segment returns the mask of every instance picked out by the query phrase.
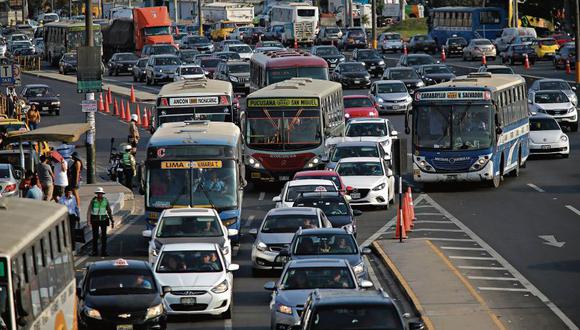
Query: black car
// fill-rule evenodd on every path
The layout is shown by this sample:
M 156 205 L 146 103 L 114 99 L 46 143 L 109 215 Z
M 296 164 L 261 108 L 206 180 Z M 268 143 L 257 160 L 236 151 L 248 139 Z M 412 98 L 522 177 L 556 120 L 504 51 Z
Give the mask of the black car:
M 300 207 L 313 207 L 321 209 L 335 228 L 344 228 L 347 232 L 356 236 L 356 222 L 355 217 L 363 214 L 360 210 L 353 210 L 350 206 L 345 196 L 340 192 L 311 192 L 300 194 L 295 200 L 293 206 Z
M 354 49 L 351 60 L 364 63 L 368 72 L 374 76 L 378 76 L 382 75 L 386 66 L 383 58 L 377 50 L 373 49 Z
M 79 329 L 166 329 L 166 315 L 163 305 L 162 298 L 163 294 L 162 289 L 156 282 L 150 266 L 146 261 L 117 259 L 98 261 L 89 264 L 82 280 L 77 287 L 78 307 L 77 311 Z
M 368 39 L 366 34 L 364 30 L 356 28 L 358 29 L 348 29 L 344 34 L 341 42 L 343 50 L 348 51 L 346 50 L 357 48 L 367 48 L 368 43 Z
M 58 65 L 59 69 L 59 73 L 66 75 L 67 73 L 72 72 L 76 72 L 77 70 L 77 57 L 76 53 L 65 53 L 60 59 Z
M 416 69 L 422 79 L 427 85 L 431 85 L 443 82 L 449 81 L 455 77 L 455 75 L 447 65 L 443 64 L 432 64 L 428 65 L 423 65 Z
M 515 44 L 517 45 L 512 45 L 508 46 L 507 50 L 501 54 L 502 63 L 510 63 L 510 65 L 514 65 L 517 62 L 524 64 L 525 60 L 525 54 L 527 54 L 529 64 L 532 65 L 534 64 L 537 58 L 536 53 L 534 49 L 531 45 L 519 44 Z
M 345 61 L 345 57 L 335 46 L 329 45 L 331 46 L 315 46 L 311 48 L 310 53 L 313 55 L 323 58 L 328 64 L 330 70 L 334 70 L 337 65 Z
M 403 82 L 407 88 L 410 94 L 413 94 L 415 90 L 421 87 L 425 86 L 425 84 L 415 69 L 407 67 L 397 67 L 386 69 L 383 75 L 382 80 L 399 80 Z
M 371 77 L 365 67 L 364 63 L 360 62 L 343 62 L 338 65 L 335 69 L 331 75 L 331 80 L 341 83 L 344 88 L 354 87 L 357 88 L 368 88 L 371 83 Z
M 263 37 L 265 33 L 265 29 L 262 27 L 252 27 L 245 33 L 244 34 L 242 39 L 243 43 L 250 44 L 254 44 L 260 41 L 262 37 Z
M 195 56 L 199 54 L 199 52 L 195 49 L 184 49 L 179 51 L 179 56 L 183 64 L 190 64 L 194 63 L 195 59 Z
M 198 36 L 195 35 L 186 37 L 182 40 L 182 48 L 187 49 L 195 49 L 201 53 L 210 53 L 214 51 L 214 46 L 212 42 L 208 38 L 204 36 Z
M 60 103 L 60 95 L 53 92 L 51 88 L 47 85 L 41 84 L 32 84 L 28 85 L 25 85 L 21 92 L 22 97 L 26 100 L 26 103 L 36 105 L 38 111 L 42 111 L 47 112 L 52 115 L 54 114 L 59 115 L 61 106 Z
M 107 64 L 108 74 L 110 76 L 114 75 L 117 76 L 121 73 L 132 73 L 133 66 L 136 64 L 139 58 L 133 53 L 116 53 L 110 58 Z
M 416 52 L 423 51 L 435 54 L 437 50 L 437 45 L 435 41 L 428 35 L 416 35 L 410 38 L 408 49 L 412 52 Z
M 235 92 L 249 93 L 250 79 L 250 65 L 248 62 L 237 60 L 233 61 L 219 62 L 213 76 L 217 80 L 221 80 L 230 82 Z
M 402 55 L 399 59 L 398 66 L 409 67 L 417 68 L 422 65 L 435 64 L 435 61 L 432 56 L 425 54 L 409 54 L 407 55 Z
M 467 40 L 462 37 L 452 37 L 447 39 L 446 43 L 443 45 L 443 49 L 444 49 L 447 57 L 451 57 L 455 55 L 462 56 L 463 54 L 463 48 L 468 45 L 467 44 Z

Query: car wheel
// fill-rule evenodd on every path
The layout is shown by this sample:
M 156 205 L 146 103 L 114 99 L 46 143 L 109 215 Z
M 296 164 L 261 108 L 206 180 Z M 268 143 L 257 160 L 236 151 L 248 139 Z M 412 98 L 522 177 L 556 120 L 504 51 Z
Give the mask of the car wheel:
M 59 66 L 59 73 L 62 74 L 63 74 L 63 71 L 62 66 Z
M 148 76 L 145 77 L 146 82 L 146 86 L 147 84 L 148 86 L 152 84 L 151 83 L 150 80 Z

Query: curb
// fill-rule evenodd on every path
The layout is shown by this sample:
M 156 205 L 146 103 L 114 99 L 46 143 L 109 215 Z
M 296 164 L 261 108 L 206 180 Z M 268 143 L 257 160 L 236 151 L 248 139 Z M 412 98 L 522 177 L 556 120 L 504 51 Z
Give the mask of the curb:
M 416 314 L 420 316 L 427 330 L 435 330 L 435 326 L 430 319 L 426 314 L 419 300 L 414 292 L 406 280 L 400 272 L 394 263 L 380 245 L 377 241 L 373 241 L 370 246 L 374 253 L 377 254 L 382 263 L 393 277 L 397 285 L 401 290 L 401 291 L 412 304 L 415 310 Z

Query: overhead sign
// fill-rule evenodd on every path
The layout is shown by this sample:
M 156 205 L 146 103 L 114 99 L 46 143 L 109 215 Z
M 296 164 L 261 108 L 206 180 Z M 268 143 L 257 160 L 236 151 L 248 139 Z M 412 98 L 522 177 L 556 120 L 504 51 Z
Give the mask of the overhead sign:
M 169 106 L 179 106 L 200 105 L 219 105 L 219 97 L 215 96 L 209 97 L 178 97 L 169 99 Z
M 247 102 L 249 107 L 315 107 L 319 106 L 319 100 L 316 98 L 264 98 L 260 99 L 249 99 Z
M 218 168 L 222 168 L 222 160 L 203 160 L 201 161 L 165 161 L 161 162 L 161 169 L 203 169 Z
M 20 79 L 21 72 L 19 64 L 4 64 L 0 66 L 0 84 L 3 86 L 16 86 L 20 85 L 21 77 Z
M 98 109 L 97 102 L 96 100 L 85 100 L 81 101 L 81 106 L 82 112 L 97 112 Z

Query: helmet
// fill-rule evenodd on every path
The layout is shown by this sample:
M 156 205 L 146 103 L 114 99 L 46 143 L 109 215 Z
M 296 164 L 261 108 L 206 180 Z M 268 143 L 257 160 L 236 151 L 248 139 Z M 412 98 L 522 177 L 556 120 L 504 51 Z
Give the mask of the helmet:
M 105 194 L 105 192 L 103 188 L 101 187 L 99 187 L 95 190 L 95 194 Z
M 125 151 L 129 151 L 132 150 L 132 146 L 128 144 L 128 146 L 127 144 L 124 148 Z
M 137 114 L 132 114 L 131 116 L 131 120 L 134 121 L 138 121 L 138 117 Z

